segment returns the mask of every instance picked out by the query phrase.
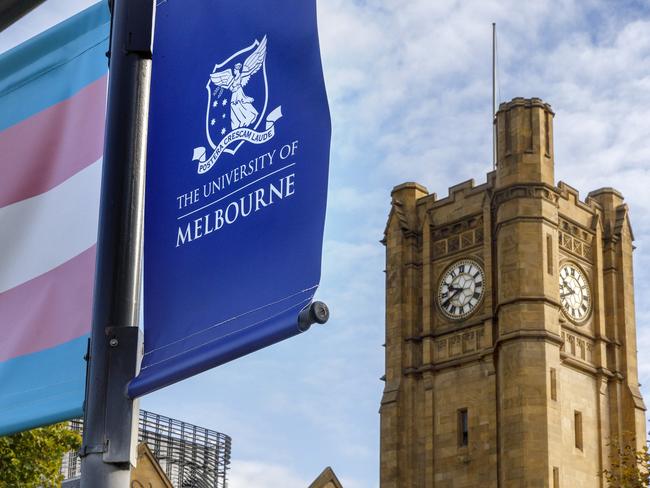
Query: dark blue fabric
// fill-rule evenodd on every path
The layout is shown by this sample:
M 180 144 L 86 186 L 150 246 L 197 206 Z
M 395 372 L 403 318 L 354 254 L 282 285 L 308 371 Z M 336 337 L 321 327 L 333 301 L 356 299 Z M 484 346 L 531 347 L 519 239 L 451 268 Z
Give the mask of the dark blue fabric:
M 310 303 L 319 284 L 331 130 L 318 42 L 315 0 L 169 0 L 158 5 L 154 48 L 146 188 L 144 306 L 145 354 L 140 375 L 130 383 L 129 394 L 137 397 L 300 333 L 297 314 Z

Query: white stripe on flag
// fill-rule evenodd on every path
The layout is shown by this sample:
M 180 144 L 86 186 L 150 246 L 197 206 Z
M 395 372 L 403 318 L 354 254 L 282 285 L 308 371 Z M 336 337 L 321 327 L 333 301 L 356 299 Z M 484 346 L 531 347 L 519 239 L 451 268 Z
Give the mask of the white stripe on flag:
M 0 253 L 3 262 L 0 268 L 0 293 L 19 285 L 42 274 L 80 254 L 96 243 L 97 235 L 100 187 L 101 177 L 101 159 L 47 192 L 0 209 Z

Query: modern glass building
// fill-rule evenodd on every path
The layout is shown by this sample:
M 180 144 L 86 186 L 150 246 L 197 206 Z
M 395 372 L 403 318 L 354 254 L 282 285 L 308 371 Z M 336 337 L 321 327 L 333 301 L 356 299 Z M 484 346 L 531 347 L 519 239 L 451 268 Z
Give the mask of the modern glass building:
M 141 409 L 139 421 L 139 442 L 145 442 L 175 488 L 227 488 L 227 472 L 229 468 L 231 455 L 231 439 L 228 435 L 150 412 Z M 73 480 L 80 477 L 81 460 L 76 452 L 69 452 L 64 457 L 62 471 L 65 480 Z M 83 432 L 83 420 L 74 420 L 70 422 L 72 430 Z M 75 486 L 65 482 L 63 486 Z

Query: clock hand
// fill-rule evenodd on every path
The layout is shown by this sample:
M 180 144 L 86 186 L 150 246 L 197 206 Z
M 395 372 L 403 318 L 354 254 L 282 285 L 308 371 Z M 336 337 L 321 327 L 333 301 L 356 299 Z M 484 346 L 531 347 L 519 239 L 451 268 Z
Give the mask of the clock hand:
M 450 296 L 442 303 L 442 307 L 444 307 L 459 293 L 464 290 L 461 288 L 453 288 L 454 292 L 451 296 Z
M 569 290 L 573 292 L 573 290 L 569 284 L 569 282 L 565 280 L 562 280 L 560 286 L 561 284 L 561 287 L 567 290 Z

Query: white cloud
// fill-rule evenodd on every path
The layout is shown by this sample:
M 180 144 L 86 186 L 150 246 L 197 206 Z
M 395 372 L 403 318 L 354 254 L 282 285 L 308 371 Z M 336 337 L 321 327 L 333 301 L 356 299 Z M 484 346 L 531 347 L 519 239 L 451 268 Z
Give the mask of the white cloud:
M 264 462 L 244 460 L 234 460 L 230 471 L 228 484 L 229 488 L 305 488 L 312 482 L 301 478 L 288 467 Z M 315 478 L 321 473 L 314 473 L 314 480 Z

